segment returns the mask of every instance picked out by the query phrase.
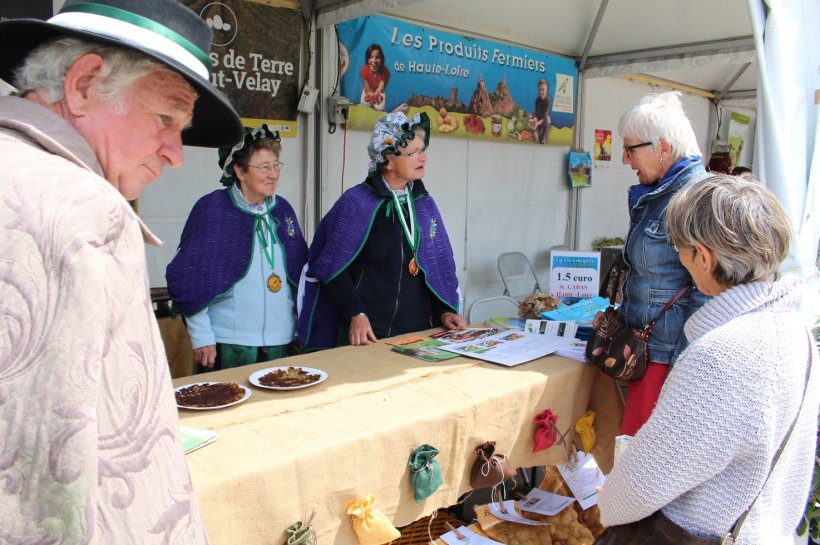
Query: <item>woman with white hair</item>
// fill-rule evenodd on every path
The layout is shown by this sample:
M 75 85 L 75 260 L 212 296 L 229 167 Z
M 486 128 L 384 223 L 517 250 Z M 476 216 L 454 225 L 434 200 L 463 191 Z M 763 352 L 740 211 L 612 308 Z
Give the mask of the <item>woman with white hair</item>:
M 721 537 L 731 532 L 747 507 L 750 513 L 739 525 L 734 543 L 745 545 L 790 543 L 802 514 L 812 476 L 820 392 L 818 371 L 810 365 L 816 354 L 813 340 L 796 308 L 801 298 L 801 280 L 793 276 L 779 278 L 778 269 L 788 252 L 791 236 L 788 218 L 774 195 L 760 184 L 738 177 L 718 175 L 688 186 L 671 199 L 666 214 L 667 234 L 679 254 L 679 262 L 691 273 L 700 291 L 713 297 L 685 323 L 685 333 L 689 343 L 671 371 L 654 412 L 618 460 L 600 494 L 601 521 L 608 526 L 617 525 L 599 538 L 598 544 L 659 543 L 654 532 L 662 528 L 676 533 L 683 529 L 704 541 L 676 539 L 680 543 L 719 543 Z M 627 531 L 629 540 L 615 539 Z
M 692 126 L 683 109 L 677 92 L 647 95 L 620 119 L 619 131 L 623 139 L 623 162 L 636 171 L 639 184 L 629 187 L 630 226 L 623 253 L 628 272 L 622 287 L 621 319 L 630 327 L 640 328 L 658 316 L 665 305 L 683 288 L 692 284 L 692 280 L 667 242 L 664 214 L 669 200 L 686 185 L 707 175 L 701 163 L 700 152 Z M 649 338 L 647 370 L 643 378 L 629 383 L 621 433 L 634 436 L 652 412 L 669 368 L 684 347 L 683 323 L 706 299 L 695 290 L 690 290 L 660 317 Z

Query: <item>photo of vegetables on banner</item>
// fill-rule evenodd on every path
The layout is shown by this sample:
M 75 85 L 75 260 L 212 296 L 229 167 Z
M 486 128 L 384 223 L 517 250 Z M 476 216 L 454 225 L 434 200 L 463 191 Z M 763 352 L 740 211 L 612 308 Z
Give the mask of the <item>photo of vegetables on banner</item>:
M 384 16 L 367 16 L 338 24 L 340 60 L 340 90 L 353 104 L 348 113 L 348 129 L 371 131 L 376 120 L 386 112 L 401 110 L 409 116 L 424 110 L 432 121 L 432 134 L 515 143 L 571 146 L 574 138 L 574 110 L 577 70 L 573 59 L 500 43 L 435 30 Z

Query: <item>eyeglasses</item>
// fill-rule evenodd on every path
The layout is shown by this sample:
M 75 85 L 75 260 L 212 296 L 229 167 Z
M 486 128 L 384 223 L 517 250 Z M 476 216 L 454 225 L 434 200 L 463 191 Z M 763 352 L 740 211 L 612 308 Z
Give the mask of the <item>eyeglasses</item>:
M 254 165 L 250 164 L 247 166 L 251 167 L 256 168 L 260 170 L 265 174 L 269 174 L 274 171 L 279 172 L 284 166 L 284 162 L 275 162 L 273 163 L 265 163 L 258 165 Z
M 629 157 L 630 157 L 632 152 L 636 149 L 643 147 L 652 145 L 652 142 L 642 142 L 644 143 L 640 143 L 623 147 L 624 153 Z
M 402 155 L 408 157 L 414 157 L 422 155 L 426 155 L 427 151 L 427 147 L 423 147 L 411 152 L 407 153 L 403 153 Z

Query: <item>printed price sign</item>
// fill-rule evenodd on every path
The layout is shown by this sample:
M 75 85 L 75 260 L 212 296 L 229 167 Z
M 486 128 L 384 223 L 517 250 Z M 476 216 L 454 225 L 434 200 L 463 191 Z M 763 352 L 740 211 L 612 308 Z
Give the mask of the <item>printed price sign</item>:
M 586 252 L 552 251 L 551 255 L 550 278 L 549 294 L 558 297 L 589 298 L 598 296 L 600 281 L 600 252 Z

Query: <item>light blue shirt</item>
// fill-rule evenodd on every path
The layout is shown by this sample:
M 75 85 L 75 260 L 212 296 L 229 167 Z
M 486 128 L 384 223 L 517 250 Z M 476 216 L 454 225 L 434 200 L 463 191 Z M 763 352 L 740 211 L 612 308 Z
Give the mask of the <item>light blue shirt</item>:
M 276 346 L 289 344 L 293 339 L 295 328 L 295 306 L 291 290 L 287 282 L 286 264 L 283 246 L 276 236 L 274 224 L 272 229 L 263 229 L 274 258 L 274 265 L 271 269 L 255 230 L 250 264 L 246 273 L 231 289 L 217 297 L 204 309 L 196 314 L 186 318 L 193 349 L 220 343 L 248 346 Z M 264 204 L 254 205 L 247 202 L 235 183 L 230 189 L 233 202 L 240 209 L 261 216 L 262 221 L 271 222 L 275 221 L 267 212 L 275 203 L 275 196 L 265 200 Z M 282 288 L 276 294 L 267 289 L 267 280 L 272 271 L 282 280 Z

